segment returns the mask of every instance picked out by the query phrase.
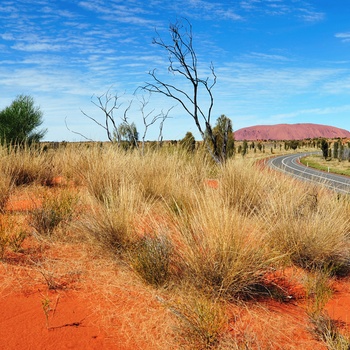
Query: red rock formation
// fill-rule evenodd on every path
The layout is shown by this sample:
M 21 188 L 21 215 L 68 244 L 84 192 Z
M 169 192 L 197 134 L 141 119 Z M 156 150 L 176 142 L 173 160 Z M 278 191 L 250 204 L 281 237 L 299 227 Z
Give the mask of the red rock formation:
M 305 123 L 298 124 L 287 124 L 265 125 L 252 126 L 250 127 L 240 129 L 234 132 L 235 140 L 285 140 L 301 140 L 309 138 L 316 138 L 320 137 L 327 138 L 350 138 L 350 132 L 346 130 L 335 127 L 317 124 Z

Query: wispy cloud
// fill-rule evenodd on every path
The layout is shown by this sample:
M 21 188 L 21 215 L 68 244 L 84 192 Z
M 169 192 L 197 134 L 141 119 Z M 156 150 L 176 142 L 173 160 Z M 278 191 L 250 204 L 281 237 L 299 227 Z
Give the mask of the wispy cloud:
M 240 2 L 240 7 L 249 13 L 254 12 L 261 13 L 262 15 L 277 16 L 287 16 L 285 15 L 293 16 L 302 20 L 306 22 L 317 22 L 321 21 L 325 18 L 325 14 L 321 12 L 315 10 L 309 1 L 299 0 L 290 1 L 286 0 L 245 0 Z
M 350 32 L 340 32 L 342 33 L 337 33 L 336 32 L 335 37 L 340 39 L 341 41 L 346 42 L 350 42 Z
M 293 120 L 294 118 L 304 116 L 302 117 L 309 116 L 313 116 L 311 117 L 320 116 L 324 116 L 335 115 L 340 113 L 349 112 L 350 110 L 350 105 L 344 105 L 340 106 L 328 106 L 320 108 L 315 108 L 296 110 L 293 111 L 288 113 L 283 113 L 271 115 L 270 118 L 274 120 L 278 120 L 279 122 L 282 120 Z
M 287 57 L 287 56 L 275 54 L 271 54 L 255 52 L 252 52 L 247 55 L 245 55 L 245 57 L 253 59 L 256 59 L 266 61 L 282 62 L 286 62 L 291 61 L 291 58 Z
M 52 135 L 62 127 L 57 126 L 62 115 L 69 115 L 74 123 L 79 119 L 76 115 L 81 108 L 90 112 L 90 95 L 102 93 L 113 85 L 113 91 L 130 93 L 149 79 L 148 72 L 154 68 L 162 79 L 178 79 L 167 72 L 168 57 L 166 52 L 152 43 L 156 28 L 165 41 L 169 40 L 168 23 L 186 17 L 193 25 L 194 41 L 201 77 L 210 76 L 209 63 L 213 60 L 218 81 L 214 89 L 215 96 L 214 115 L 224 113 L 233 118 L 234 124 L 260 120 L 272 115 L 279 119 L 303 115 L 310 116 L 312 111 L 321 115 L 323 111 L 333 113 L 324 104 L 325 97 L 342 96 L 347 102 L 350 89 L 350 72 L 345 65 L 338 64 L 345 56 L 336 61 L 332 55 L 314 58 L 303 53 L 303 40 L 296 48 L 283 41 L 283 34 L 273 35 L 272 28 L 286 23 L 288 35 L 299 34 L 303 28 L 324 21 L 325 15 L 315 1 L 307 0 L 242 0 L 236 1 L 214 0 L 179 0 L 175 1 L 153 0 L 77 0 L 63 1 L 41 0 L 3 0 L 0 5 L 0 85 L 2 89 L 1 103 L 20 93 L 28 93 L 39 99 L 48 115 L 44 118 L 55 124 Z M 174 108 L 171 131 L 176 130 L 176 137 L 183 137 L 187 128 L 191 125 L 180 108 Z M 166 108 L 170 102 L 156 95 L 153 107 Z M 333 34 L 339 41 L 350 42 L 350 31 Z M 187 83 L 180 79 L 179 83 L 183 87 Z M 318 102 L 307 107 L 313 100 Z M 303 21 L 307 26 L 299 25 Z
M 38 52 L 42 51 L 43 52 L 47 52 L 51 51 L 53 52 L 62 50 L 62 46 L 60 45 L 51 44 L 47 43 L 31 43 L 27 44 L 23 43 L 18 43 L 11 47 L 16 50 L 31 52 Z

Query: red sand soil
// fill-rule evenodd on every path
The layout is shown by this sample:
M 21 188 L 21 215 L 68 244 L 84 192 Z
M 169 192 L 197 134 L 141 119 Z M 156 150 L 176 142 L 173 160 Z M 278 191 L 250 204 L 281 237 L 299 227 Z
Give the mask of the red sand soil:
M 146 286 L 134 276 L 128 268 L 98 254 L 88 243 L 76 242 L 39 242 L 32 236 L 26 238 L 21 252 L 7 252 L 0 264 L 0 349 L 32 350 L 67 349 L 83 350 L 96 349 L 179 349 L 175 339 L 173 314 L 157 298 L 158 292 Z M 305 294 L 300 282 L 299 272 L 290 270 L 266 278 L 282 287 L 289 301 L 279 302 L 270 299 L 249 301 L 243 304 L 229 304 L 228 309 L 230 320 L 228 332 L 233 338 L 252 349 L 297 349 L 312 350 L 325 349 L 324 345 L 314 339 L 308 329 L 310 325 L 307 318 Z M 350 278 L 333 281 L 334 296 L 326 308 L 332 318 L 339 321 L 342 330 L 350 332 Z M 40 205 L 40 199 L 32 200 L 30 193 L 16 193 L 10 200 L 7 206 L 7 213 L 19 219 L 25 212 Z M 215 180 L 208 180 L 208 185 L 213 188 L 217 188 L 218 184 Z

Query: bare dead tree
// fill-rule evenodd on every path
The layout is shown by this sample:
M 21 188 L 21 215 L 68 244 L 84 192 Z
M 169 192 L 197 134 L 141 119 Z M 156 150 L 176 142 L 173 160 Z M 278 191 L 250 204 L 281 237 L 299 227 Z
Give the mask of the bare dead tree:
M 158 143 L 159 147 L 162 147 L 163 141 L 163 129 L 164 123 L 167 118 L 169 118 L 168 116 L 170 111 L 175 107 L 173 105 L 167 112 L 161 111 L 161 121 L 159 126 L 159 130 Z
M 81 110 L 84 116 L 91 120 L 106 131 L 107 136 L 110 142 L 115 142 L 118 140 L 117 133 L 118 128 L 115 113 L 117 111 L 120 109 L 123 103 L 119 101 L 121 97 L 117 94 L 112 94 L 109 89 L 107 92 L 99 96 L 93 95 L 91 99 L 92 103 L 103 112 L 104 118 L 104 122 L 100 122 L 100 121 Z M 125 117 L 131 106 L 133 101 L 130 101 L 123 114 Z
M 154 94 L 155 92 L 166 96 L 178 102 L 183 108 L 193 119 L 209 151 L 216 162 L 220 162 L 220 152 L 215 135 L 211 125 L 211 116 L 214 100 L 212 90 L 216 83 L 217 78 L 215 72 L 213 64 L 210 64 L 211 79 L 208 77 L 204 79 L 199 76 L 197 55 L 193 46 L 193 37 L 191 24 L 186 19 L 187 27 L 183 26 L 178 20 L 175 24 L 170 24 L 169 29 L 171 40 L 169 44 L 164 42 L 158 33 L 156 38 L 153 39 L 153 43 L 159 46 L 167 52 L 169 61 L 168 71 L 174 75 L 179 75 L 190 83 L 191 92 L 188 92 L 184 89 L 162 80 L 157 76 L 155 69 L 148 73 L 153 78 L 153 82 L 149 82 L 141 88 Z M 199 104 L 199 98 L 204 95 L 208 98 L 206 109 Z
M 171 110 L 174 107 L 170 107 L 166 113 L 162 110 L 159 114 L 154 114 L 155 109 L 150 110 L 152 111 L 146 112 L 146 109 L 149 103 L 150 99 L 150 94 L 147 99 L 143 94 L 142 96 L 137 98 L 140 105 L 140 110 L 142 117 L 144 126 L 144 130 L 142 138 L 142 146 L 141 153 L 144 154 L 145 142 L 146 137 L 148 130 L 148 128 L 159 120 L 161 120 L 160 125 L 160 130 L 158 140 L 162 139 L 162 135 L 163 125 L 166 119 L 169 118 L 169 114 Z
M 127 134 L 131 139 L 128 140 L 134 147 L 139 148 L 138 137 L 138 133 L 134 122 L 130 122 L 129 114 L 132 107 L 136 102 L 138 102 L 144 127 L 142 138 L 142 144 L 141 153 L 144 154 L 145 142 L 146 137 L 149 127 L 160 120 L 160 128 L 158 140 L 162 139 L 162 135 L 163 125 L 166 119 L 169 118 L 169 113 L 173 107 L 169 108 L 165 113 L 162 109 L 161 113 L 155 114 L 155 108 L 146 113 L 146 107 L 148 106 L 150 99 L 150 92 L 148 97 L 136 94 L 137 89 L 134 94 L 134 98 L 128 101 L 126 108 L 122 109 L 123 102 L 120 102 L 120 95 L 111 93 L 109 88 L 107 92 L 99 96 L 93 95 L 91 98 L 91 102 L 103 112 L 103 122 L 81 110 L 84 116 L 91 120 L 100 127 L 104 129 L 110 142 L 120 145 L 123 140 L 123 134 Z M 80 136 L 89 141 L 93 141 L 81 133 L 72 130 L 68 127 L 66 118 L 65 120 L 66 126 L 68 130 Z M 118 119 L 122 122 L 122 123 L 118 125 Z M 118 117 L 116 112 L 120 112 Z

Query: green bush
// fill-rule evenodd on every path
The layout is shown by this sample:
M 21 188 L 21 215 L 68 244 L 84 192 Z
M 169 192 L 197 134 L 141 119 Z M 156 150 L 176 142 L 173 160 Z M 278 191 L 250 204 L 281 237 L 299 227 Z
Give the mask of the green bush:
M 31 96 L 19 95 L 10 105 L 0 112 L 0 140 L 1 144 L 20 144 L 36 142 L 40 141 L 46 133 L 46 130 L 36 130 L 43 122 L 42 118 L 43 114 L 39 107 L 34 106 L 34 100 Z

